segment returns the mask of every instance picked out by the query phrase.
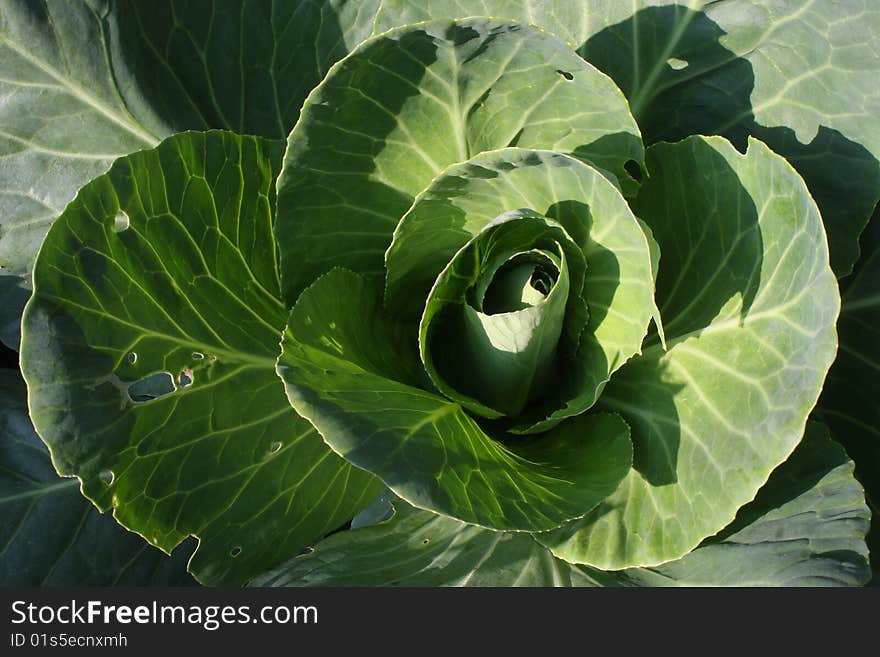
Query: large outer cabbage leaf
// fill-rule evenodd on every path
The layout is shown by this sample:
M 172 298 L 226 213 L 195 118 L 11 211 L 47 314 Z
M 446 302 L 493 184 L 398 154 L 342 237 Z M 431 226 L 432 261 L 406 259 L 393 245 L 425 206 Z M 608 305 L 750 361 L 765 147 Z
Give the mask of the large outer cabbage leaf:
M 194 584 L 192 577 L 186 573 L 186 562 L 191 550 L 182 545 L 169 559 L 134 534 L 126 531 L 109 517 L 103 516 L 81 495 L 76 480 L 59 478 L 52 466 L 45 446 L 36 435 L 28 415 L 25 384 L 16 370 L 4 369 L 0 371 L 0 534 L 3 538 L 0 548 L 0 584 L 7 586 L 64 586 L 161 585 L 184 586 Z
M 348 57 L 332 68 L 322 83 L 312 92 L 290 137 L 278 186 L 277 238 L 280 246 L 283 296 L 291 305 L 305 286 L 336 265 L 369 274 L 379 274 L 396 225 L 419 193 L 448 166 L 484 151 L 513 146 L 545 149 L 577 155 L 612 173 L 627 192 L 633 193 L 637 186 L 624 169 L 628 161 L 642 162 L 643 154 L 638 129 L 619 90 L 610 79 L 579 58 L 556 38 L 518 24 L 478 18 L 459 21 L 437 21 L 396 29 L 362 43 Z
M 335 62 L 370 35 L 414 21 L 482 15 L 516 19 L 554 33 L 614 79 L 630 100 L 648 142 L 695 133 L 725 134 L 744 148 L 746 135 L 756 135 L 795 164 L 818 201 L 828 228 L 834 269 L 841 275 L 850 270 L 857 254 L 857 236 L 880 196 L 880 142 L 874 123 L 880 100 L 874 80 L 878 66 L 880 13 L 868 0 L 785 2 L 762 0 L 691 1 L 645 0 L 623 3 L 600 0 L 439 0 L 427 3 L 404 0 L 296 0 L 286 3 L 247 0 L 237 12 L 211 1 L 182 4 L 167 0 L 146 3 L 105 0 L 7 0 L 0 7 L 0 91 L 5 101 L 0 112 L 0 140 L 5 156 L 0 164 L 0 337 L 7 345 L 18 345 L 18 320 L 29 290 L 31 265 L 47 228 L 83 183 L 107 169 L 112 160 L 182 129 L 225 128 L 274 138 L 284 136 L 295 122 L 303 99 Z
M 726 525 L 798 443 L 837 349 L 835 326 L 839 307 L 837 284 L 829 266 L 824 231 L 819 213 L 805 186 L 788 163 L 754 140 L 744 156 L 721 138 L 692 137 L 675 144 L 661 143 L 648 148 L 648 176 L 633 207 L 650 227 L 662 253 L 657 278 L 657 300 L 663 320 L 668 350 L 655 341 L 614 375 L 598 403 L 623 415 L 633 427 L 634 468 L 620 488 L 590 515 L 540 539 L 562 558 L 607 569 L 656 564 L 679 558 Z
M 234 12 L 223 2 L 180 3 L 173 0 L 138 2 L 107 0 L 5 0 L 0 6 L 0 142 L 3 154 L 0 171 L 0 340 L 17 349 L 21 310 L 28 296 L 33 260 L 48 228 L 83 184 L 107 170 L 115 158 L 156 145 L 163 138 L 179 130 L 221 128 L 273 138 L 285 138 L 297 118 L 302 101 L 323 76 L 329 66 L 370 33 L 377 3 L 303 0 L 285 3 L 246 0 Z
M 757 137 L 791 162 L 805 179 L 822 212 L 829 238 L 832 266 L 839 277 L 849 272 L 858 255 L 858 236 L 880 198 L 880 132 L 876 129 L 880 98 L 876 78 L 880 65 L 880 7 L 872 0 L 635 0 L 626 3 L 609 0 L 442 0 L 426 3 L 415 0 L 383 0 L 375 21 L 374 34 L 410 21 L 480 15 L 517 19 L 558 35 L 590 62 L 611 76 L 626 95 L 647 143 L 695 134 L 723 135 L 745 150 L 748 135 Z
M 795 453 L 773 473 L 754 501 L 742 508 L 733 523 L 683 558 L 656 567 L 607 572 L 558 560 L 529 535 L 489 531 L 413 508 L 402 501 L 385 499 L 383 505 L 393 516 L 385 520 L 380 512 L 376 524 L 336 534 L 318 543 L 314 549 L 253 580 L 255 585 L 272 586 L 795 586 L 864 585 L 869 575 L 863 539 L 869 516 L 860 484 L 852 477 L 853 464 L 839 444 L 830 439 L 826 428 L 813 422 Z
M 157 126 L 147 127 L 133 116 L 118 93 L 117 79 L 106 58 L 111 41 L 101 18 L 100 7 L 84 3 L 9 1 L 0 5 L 0 145 L 4 154 L 0 166 L 0 311 L 0 340 L 18 349 L 21 310 L 27 298 L 33 260 L 48 229 L 82 184 L 105 171 L 116 157 L 158 144 Z
M 219 132 L 177 134 L 156 147 L 118 160 L 108 172 L 83 188 L 48 234 L 35 267 L 34 292 L 24 316 L 21 363 L 28 386 L 31 417 L 60 474 L 79 476 L 84 494 L 103 510 L 112 508 L 118 521 L 168 551 L 192 534 L 201 540 L 189 568 L 202 583 L 239 583 L 349 520 L 380 488 L 373 478 L 335 457 L 308 423 L 291 410 L 273 368 L 287 314 L 280 300 L 272 224 L 274 188 L 283 143 Z
M 748 136 L 758 136 L 795 165 L 821 208 L 835 272 L 848 273 L 858 253 L 856 238 L 880 195 L 877 74 L 880 13 L 865 0 L 837 3 L 752 0 L 611 3 L 598 0 L 411 2 L 407 0 L 245 2 L 241 12 L 224 11 L 218 2 L 9 1 L 0 6 L 0 142 L 6 150 L 0 165 L 0 339 L 15 346 L 33 258 L 49 225 L 80 186 L 124 153 L 153 146 L 171 131 L 215 126 L 281 138 L 293 124 L 307 92 L 331 71 L 309 100 L 279 186 L 282 201 L 280 289 L 270 217 L 277 149 L 257 139 L 258 164 L 235 163 L 244 180 L 257 173 L 260 200 L 238 213 L 259 225 L 250 236 L 221 230 L 229 244 L 200 228 L 235 215 L 221 200 L 240 189 L 222 166 L 206 193 L 210 156 L 195 134 L 179 138 L 179 154 L 165 144 L 159 173 L 145 153 L 140 174 L 103 176 L 69 207 L 67 223 L 46 246 L 43 297 L 33 302 L 24 361 L 38 425 L 61 472 L 82 476 L 85 494 L 166 550 L 193 533 L 203 541 L 192 566 L 205 583 L 240 582 L 345 521 L 376 492 L 379 482 L 339 459 L 287 405 L 270 371 L 287 310 L 316 277 L 336 264 L 377 275 L 398 219 L 445 166 L 485 149 L 510 145 L 550 148 L 588 160 L 629 196 L 636 194 L 642 157 L 639 130 L 614 84 L 528 23 L 558 35 L 622 87 L 648 143 L 699 132 L 726 135 L 745 155 L 720 142 L 691 140 L 691 159 L 663 143 L 653 148 L 645 187 L 633 204 L 643 223 L 670 349 L 666 353 L 658 308 L 650 301 L 638 309 L 661 329 L 614 378 L 600 401 L 606 414 L 576 419 L 579 430 L 600 418 L 627 418 L 635 448 L 633 469 L 606 504 L 543 540 L 568 559 L 613 568 L 675 559 L 726 522 L 795 446 L 833 353 L 837 303 L 817 211 L 794 173 Z M 870 239 L 867 256 L 850 285 L 841 324 L 843 357 L 819 410 L 860 460 L 859 474 L 872 482 L 877 454 L 870 385 L 848 395 L 852 373 L 876 370 L 867 322 L 873 309 Z M 564 487 L 542 487 L 539 521 L 508 525 L 535 530 L 587 512 L 624 476 L 630 431 L 606 429 L 607 477 L 581 469 L 570 505 L 549 503 Z M 281 361 L 293 407 L 340 374 L 317 363 L 312 381 L 293 380 Z M 413 431 L 431 425 L 406 421 L 407 439 L 386 459 L 396 479 L 419 458 L 406 446 Z M 511 17 L 522 25 L 486 19 L 421 25 L 422 36 L 399 24 L 472 15 Z M 334 417 L 320 430 L 333 449 L 351 456 L 347 437 Z M 490 484 L 479 492 L 487 525 L 510 522 L 509 507 L 489 510 Z M 157 194 L 158 183 L 180 196 L 181 233 Z M 543 449 L 575 442 L 570 427 L 562 424 L 534 460 L 548 466 Z M 140 192 L 143 212 L 115 212 L 129 187 Z M 210 443 L 223 457 L 213 471 L 192 455 Z M 207 135 L 227 161 L 236 161 L 232 136 Z M 322 351 L 337 349 L 328 325 L 311 329 Z M 259 441 L 226 447 L 238 431 L 261 431 Z M 282 530 L 273 512 L 285 506 L 299 520 Z M 531 416 L 516 431 L 548 429 L 562 416 L 540 424 Z M 132 250 L 117 248 L 139 232 L 147 236 Z M 377 309 L 382 282 L 371 280 L 370 297 Z M 707 505 L 703 490 L 721 491 L 720 503 Z M 737 175 L 727 171 L 704 146 L 710 144 Z M 816 293 L 807 306 L 798 286 L 812 286 Z M 784 226 L 797 238 L 780 251 Z M 185 439 L 200 422 L 205 431 L 196 442 Z M 263 448 L 267 461 L 241 466 Z M 245 502 L 253 495 L 266 502 L 257 512 Z M 144 309 L 163 309 L 155 326 Z M 228 268 L 230 247 L 242 257 Z M 509 112 L 530 101 L 533 112 Z M 408 383 L 431 389 L 417 374 Z M 342 486 L 316 486 L 322 476 Z M 616 371 L 637 345 L 611 365 Z M 304 344 L 288 332 L 287 347 Z M 297 454 L 280 466 L 278 453 Z

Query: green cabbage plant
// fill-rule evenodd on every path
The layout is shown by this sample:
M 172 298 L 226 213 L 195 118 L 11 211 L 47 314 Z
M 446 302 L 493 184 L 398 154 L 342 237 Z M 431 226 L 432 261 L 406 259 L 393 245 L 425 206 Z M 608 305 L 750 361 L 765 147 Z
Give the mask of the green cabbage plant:
M 16 347 L 21 303 L 20 369 L 27 386 L 27 421 L 19 383 L 4 384 L 0 416 L 11 435 L 0 454 L 0 501 L 11 509 L 2 531 L 22 564 L 24 537 L 39 535 L 35 500 L 49 509 L 70 481 L 30 473 L 22 454 L 35 428 L 60 475 L 79 479 L 82 495 L 120 524 L 168 554 L 192 535 L 199 542 L 186 568 L 203 585 L 863 585 L 869 581 L 868 502 L 879 466 L 877 218 L 858 239 L 880 197 L 880 97 L 871 82 L 880 70 L 880 12 L 867 1 L 782 3 L 759 0 L 611 3 L 593 0 L 546 2 L 336 2 L 246 3 L 241 15 L 225 16 L 221 4 L 168 2 L 6 3 L 2 8 L 4 82 L 0 134 L 11 151 L 0 170 L 9 187 L 0 239 L 7 344 Z M 85 534 L 82 522 L 58 552 L 85 541 L 112 545 L 132 536 Z M 95 567 L 69 561 L 69 582 L 107 582 Z M 101 58 L 84 52 L 88 35 L 102 43 Z M 802 51 L 790 46 L 819 29 Z

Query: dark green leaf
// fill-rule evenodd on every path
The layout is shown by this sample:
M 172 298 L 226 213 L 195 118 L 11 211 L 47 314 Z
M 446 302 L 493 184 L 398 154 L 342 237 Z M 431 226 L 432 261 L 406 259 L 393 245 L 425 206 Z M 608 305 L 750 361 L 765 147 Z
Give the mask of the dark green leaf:
M 606 572 L 582 566 L 574 566 L 555 557 L 526 534 L 489 531 L 409 506 L 401 500 L 393 501 L 395 516 L 371 527 L 338 533 L 317 544 L 313 550 L 254 580 L 261 586 L 743 586 L 852 586 L 865 584 L 869 578 L 864 541 L 869 514 L 860 485 L 852 476 L 853 465 L 842 448 L 828 438 L 826 428 L 812 424 L 803 442 L 788 461 L 777 469 L 755 500 L 742 509 L 733 524 L 683 558 L 657 567 Z
M 52 467 L 47 450 L 34 431 L 28 416 L 25 385 L 16 371 L 0 369 L 0 537 L 0 586 L 103 586 L 122 585 L 133 586 L 156 585 L 185 586 L 195 583 L 185 570 L 191 547 L 181 546 L 170 558 L 147 544 L 137 535 L 126 531 L 107 516 L 102 516 L 80 493 L 77 479 L 60 479 Z
M 159 0 L 140 2 L 108 0 L 5 0 L 0 7 L 0 192 L 0 275 L 12 275 L 0 281 L 0 340 L 18 349 L 20 314 L 27 297 L 33 260 L 48 228 L 84 183 L 107 170 L 114 158 L 157 145 L 160 139 L 180 130 L 218 128 L 283 139 L 293 126 L 306 95 L 322 78 L 331 64 L 369 35 L 379 2 L 331 3 L 320 0 L 294 0 L 282 3 L 245 0 L 232 11 L 226 2 Z
M 286 312 L 280 301 L 273 234 L 274 186 L 283 143 L 211 131 L 176 135 L 155 148 L 117 160 L 109 172 L 83 188 L 48 234 L 35 268 L 34 294 L 25 311 L 21 363 L 28 384 L 32 418 L 39 434 L 50 446 L 57 471 L 83 479 L 83 493 L 103 509 L 113 507 L 118 521 L 168 551 L 191 534 L 201 541 L 189 568 L 204 583 L 240 583 L 347 521 L 379 491 L 377 482 L 333 455 L 310 425 L 292 411 L 274 369 Z
M 880 468 L 880 210 L 877 210 L 861 241 L 863 255 L 852 276 L 842 282 L 842 305 L 838 328 L 840 346 L 836 360 L 828 375 L 823 392 L 816 409 L 816 415 L 830 426 L 856 463 L 856 474 L 865 486 L 874 514 L 869 544 L 875 569 L 880 568 Z
M 381 281 L 336 268 L 304 291 L 290 315 L 278 365 L 291 405 L 316 427 L 331 448 L 350 462 L 380 477 L 392 491 L 418 507 L 428 508 L 475 524 L 502 529 L 544 530 L 585 513 L 614 490 L 631 465 L 631 449 L 628 426 L 615 414 L 584 415 L 538 437 L 516 437 L 503 443 L 478 424 L 458 404 L 418 387 L 420 370 L 413 327 L 396 321 L 383 314 Z

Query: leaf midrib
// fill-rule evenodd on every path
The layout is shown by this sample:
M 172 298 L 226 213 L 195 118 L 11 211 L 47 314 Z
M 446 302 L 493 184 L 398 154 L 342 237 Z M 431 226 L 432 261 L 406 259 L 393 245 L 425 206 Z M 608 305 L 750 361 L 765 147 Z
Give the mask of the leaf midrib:
M 14 501 L 47 495 L 51 494 L 59 490 L 68 489 L 78 485 L 77 479 L 69 479 L 49 484 L 45 484 L 34 487 L 30 490 L 7 496 L 0 497 L 0 506 Z
M 47 62 L 36 57 L 31 53 L 19 47 L 16 43 L 5 36 L 0 36 L 0 41 L 23 59 L 27 61 L 50 77 L 57 81 L 66 92 L 84 104 L 90 107 L 130 133 L 149 147 L 155 147 L 159 142 L 158 138 L 115 111 L 99 100 L 87 90 L 64 76 L 56 69 Z
M 107 320 L 121 324 L 137 332 L 139 336 L 145 336 L 157 338 L 184 347 L 190 348 L 194 351 L 222 358 L 232 362 L 247 364 L 262 368 L 268 368 L 274 370 L 276 361 L 275 357 L 263 356 L 243 351 L 232 351 L 192 339 L 190 336 L 175 336 L 142 327 L 126 321 L 122 318 L 111 315 L 98 309 L 74 303 L 69 299 L 55 295 L 36 291 L 34 296 L 38 295 L 43 298 L 57 302 L 62 305 L 75 307 L 81 311 L 99 315 Z M 282 332 L 279 328 L 279 343 Z
M 749 314 L 743 319 L 739 315 L 711 323 L 707 326 L 684 333 L 672 338 L 667 337 L 665 347 L 658 341 L 642 349 L 642 357 L 658 352 L 669 352 L 677 345 L 691 338 L 732 330 L 747 328 L 749 324 L 763 319 L 775 317 L 787 317 L 783 311 L 788 306 L 793 305 L 790 300 L 778 306 Z

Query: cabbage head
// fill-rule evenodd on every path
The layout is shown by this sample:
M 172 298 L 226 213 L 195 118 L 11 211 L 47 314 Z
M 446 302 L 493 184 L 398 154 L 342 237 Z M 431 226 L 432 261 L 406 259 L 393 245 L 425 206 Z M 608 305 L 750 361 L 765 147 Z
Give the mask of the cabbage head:
M 582 46 L 563 16 L 523 16 L 506 7 L 459 13 L 440 8 L 425 17 L 407 3 L 386 3 L 367 34 L 354 16 L 346 53 L 324 53 L 315 84 L 279 102 L 279 130 L 261 131 L 259 117 L 177 130 L 114 158 L 108 170 L 82 185 L 40 242 L 21 326 L 21 361 L 31 419 L 59 474 L 79 477 L 84 496 L 151 544 L 169 552 L 193 535 L 199 544 L 187 568 L 202 584 L 319 585 L 862 585 L 870 579 L 865 536 L 871 515 L 848 453 L 832 438 L 834 408 L 817 405 L 838 351 L 839 283 L 858 256 L 857 238 L 880 194 L 880 168 L 861 177 L 870 197 L 844 209 L 845 187 L 834 187 L 840 169 L 796 152 L 785 137 L 716 115 L 701 81 L 730 60 L 687 73 L 688 61 L 660 48 L 662 67 L 622 74 L 605 64 L 600 35 Z M 705 13 L 672 14 L 685 47 Z

